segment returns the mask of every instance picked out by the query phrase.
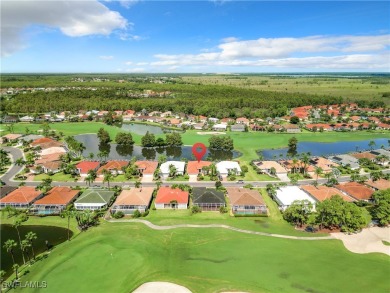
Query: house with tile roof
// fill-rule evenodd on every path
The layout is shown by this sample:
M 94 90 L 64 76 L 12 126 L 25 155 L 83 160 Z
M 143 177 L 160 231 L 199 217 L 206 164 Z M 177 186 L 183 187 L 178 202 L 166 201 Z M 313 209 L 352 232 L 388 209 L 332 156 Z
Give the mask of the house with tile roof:
M 382 178 L 375 181 L 371 180 L 366 181 L 364 184 L 369 186 L 369 187 L 373 188 L 377 191 L 378 190 L 385 190 L 390 188 L 390 181 Z
M 209 161 L 189 161 L 187 164 L 187 174 L 191 176 L 191 175 L 195 175 L 202 174 L 203 172 L 202 168 L 210 166 L 213 163 Z
M 320 168 L 322 169 L 324 173 L 328 173 L 332 171 L 332 169 L 337 168 L 339 165 L 336 163 L 332 161 L 322 157 L 314 157 L 310 159 L 309 163 L 315 167 Z
M 357 182 L 346 182 L 348 183 L 344 183 L 334 186 L 338 189 L 357 200 L 366 201 L 370 201 L 372 200 L 372 196 L 374 192 L 374 189 L 364 185 Z
M 242 215 L 267 214 L 267 207 L 263 199 L 258 191 L 245 188 L 231 187 L 226 188 L 227 192 L 227 196 L 229 199 L 233 214 Z
M 49 191 L 46 196 L 34 202 L 30 210 L 31 213 L 39 215 L 45 215 L 60 214 L 66 207 L 66 206 L 70 204 L 76 199 L 80 192 L 79 190 L 74 190 L 69 187 L 60 186 L 56 186 Z
M 109 206 L 110 203 L 114 196 L 115 192 L 113 191 L 106 190 L 100 189 L 94 189 L 90 188 L 83 192 L 81 196 L 75 201 L 74 205 L 77 210 L 92 210 L 103 209 Z
M 136 165 L 139 172 L 143 178 L 153 178 L 155 172 L 158 166 L 158 162 L 156 161 L 138 161 L 134 163 Z
M 118 197 L 111 208 L 111 213 L 116 213 L 114 212 L 120 211 L 126 214 L 133 214 L 137 210 L 142 213 L 148 210 L 149 207 L 152 200 L 153 193 L 154 191 L 154 187 L 144 187 L 140 188 L 133 188 L 129 190 L 123 190 Z
M 0 187 L 0 198 L 2 198 L 9 194 L 11 192 L 17 189 L 17 187 L 5 185 L 1 186 Z
M 217 172 L 218 172 L 220 176 L 227 176 L 231 173 L 235 173 L 233 174 L 238 175 L 241 173 L 241 169 L 239 164 L 237 163 L 239 162 L 231 161 L 221 161 L 216 164 Z
M 193 187 L 192 190 L 192 202 L 194 206 L 196 206 L 200 207 L 202 211 L 219 211 L 220 208 L 225 206 L 226 205 L 224 193 L 221 191 L 216 190 L 215 188 L 197 187 Z
M 129 163 L 128 161 L 112 160 L 111 160 L 106 163 L 106 164 L 102 166 L 98 169 L 97 174 L 99 177 L 103 177 L 104 176 L 104 172 L 107 171 L 114 175 L 114 176 L 119 175 L 124 173 L 123 170 Z
M 317 201 L 321 202 L 325 200 L 330 198 L 335 195 L 340 195 L 338 196 L 342 197 L 344 201 L 352 202 L 356 200 L 345 194 L 339 190 L 333 187 L 323 186 L 304 185 L 301 185 L 300 188 L 315 199 Z
M 29 207 L 30 205 L 43 196 L 43 195 L 42 191 L 38 190 L 35 189 L 35 187 L 29 186 L 22 186 L 6 195 L 6 196 L 0 199 L 0 208 L 5 208 L 3 207 L 9 206 L 20 209 L 25 209 Z
M 157 193 L 155 201 L 155 205 L 156 209 L 187 209 L 188 206 L 189 194 L 187 191 L 182 191 L 181 189 L 177 188 L 173 189 L 173 188 L 166 186 L 168 187 L 160 187 Z
M 83 161 L 79 163 L 76 166 L 77 171 L 80 176 L 87 176 L 88 172 L 88 171 L 92 170 L 97 171 L 100 165 L 100 163 L 96 161 Z
M 255 161 L 254 163 L 257 168 L 263 172 L 269 174 L 271 174 L 271 169 L 274 168 L 277 175 L 278 174 L 287 174 L 287 169 L 285 169 L 282 165 L 275 161 Z

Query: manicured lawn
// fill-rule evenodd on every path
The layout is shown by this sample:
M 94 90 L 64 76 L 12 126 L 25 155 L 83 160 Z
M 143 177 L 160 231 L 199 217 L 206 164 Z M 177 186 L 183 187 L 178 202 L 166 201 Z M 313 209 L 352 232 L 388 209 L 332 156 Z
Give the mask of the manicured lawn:
M 104 222 L 99 226 L 80 234 L 71 241 L 60 245 L 51 252 L 46 259 L 37 263 L 29 268 L 29 273 L 21 278 L 22 282 L 32 280 L 45 280 L 51 292 L 130 292 L 143 283 L 150 281 L 170 281 L 184 286 L 195 292 L 243 291 L 250 292 L 386 292 L 390 289 L 387 280 L 389 263 L 388 256 L 377 254 L 360 255 L 348 252 L 339 240 L 310 241 L 300 241 L 244 234 L 217 228 L 205 229 L 182 229 L 162 231 L 155 231 L 141 224 L 129 223 L 110 223 Z M 22 288 L 23 292 L 41 292 L 41 290 Z
M 140 180 L 143 178 L 134 178 L 128 179 L 124 176 L 126 175 L 121 174 L 112 178 L 111 182 L 134 182 L 138 180 Z
M 34 176 L 34 181 L 41 181 L 46 178 L 50 178 L 54 181 L 70 182 L 74 182 L 76 180 L 69 174 L 65 174 L 62 172 L 58 172 L 60 173 L 56 173 L 52 176 L 50 176 L 46 174 L 41 174 Z

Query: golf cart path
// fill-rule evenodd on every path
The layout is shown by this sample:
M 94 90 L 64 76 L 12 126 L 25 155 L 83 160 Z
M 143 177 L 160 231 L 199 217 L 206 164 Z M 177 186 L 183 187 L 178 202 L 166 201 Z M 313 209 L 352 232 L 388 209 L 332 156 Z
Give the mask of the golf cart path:
M 237 228 L 231 226 L 219 224 L 200 225 L 194 224 L 182 224 L 166 226 L 162 226 L 156 225 L 146 220 L 134 219 L 129 220 L 106 220 L 109 222 L 129 222 L 142 223 L 152 229 L 157 230 L 168 230 L 180 228 L 222 228 L 242 233 L 258 235 L 272 237 L 289 239 L 300 240 L 334 240 L 335 238 L 331 236 L 317 237 L 307 237 L 293 236 L 277 234 L 273 234 L 269 233 L 253 231 Z

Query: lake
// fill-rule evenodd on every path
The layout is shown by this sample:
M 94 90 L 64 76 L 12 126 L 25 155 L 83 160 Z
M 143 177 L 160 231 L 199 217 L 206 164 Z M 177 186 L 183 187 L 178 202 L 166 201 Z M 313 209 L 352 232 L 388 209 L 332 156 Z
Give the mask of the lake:
M 60 227 L 52 226 L 28 225 L 23 225 L 19 227 L 20 235 L 22 240 L 24 239 L 26 234 L 31 231 L 37 234 L 37 239 L 33 243 L 34 250 L 36 255 L 40 254 L 46 250 L 46 246 L 45 241 L 47 240 L 51 246 L 57 245 L 65 241 L 67 241 L 68 229 Z M 13 265 L 11 256 L 3 247 L 4 242 L 10 239 L 14 239 L 18 244 L 18 237 L 16 229 L 12 225 L 6 224 L 0 224 L 1 242 L 1 269 L 6 271 L 7 275 L 8 276 L 13 273 L 12 266 Z M 14 250 L 15 263 L 16 262 L 21 265 L 23 262 L 21 251 L 18 245 Z M 74 235 L 70 231 L 70 236 Z M 31 252 L 31 249 L 28 251 Z
M 310 152 L 312 156 L 327 156 L 337 154 L 342 154 L 359 151 L 370 150 L 369 143 L 372 140 L 364 140 L 360 141 L 348 141 L 328 143 L 312 142 L 298 142 L 297 154 L 308 152 Z M 262 153 L 265 160 L 270 160 L 282 157 L 286 157 L 287 152 L 288 148 L 282 148 L 280 149 L 269 149 L 261 150 L 257 153 Z M 389 138 L 382 138 L 380 139 L 372 139 L 376 144 L 374 148 L 378 149 L 383 145 L 388 148 L 388 142 Z
M 107 151 L 109 154 L 108 159 L 113 160 L 129 160 L 133 157 L 135 157 L 139 160 L 157 160 L 160 155 L 166 155 L 169 160 L 179 160 L 183 158 L 190 160 L 194 160 L 191 146 L 174 147 L 144 148 L 140 146 L 123 146 L 112 143 L 100 145 L 96 134 L 84 134 L 80 135 L 74 136 L 76 140 L 83 143 L 86 148 L 82 155 L 89 158 L 89 153 L 94 153 L 95 157 L 93 158 L 97 159 L 97 154 L 102 151 Z M 237 157 L 241 154 L 236 151 L 208 150 L 204 156 L 204 160 L 211 160 L 213 161 L 230 160 Z
M 172 132 L 181 132 L 183 131 L 179 130 L 166 129 L 159 126 L 137 123 L 124 123 L 119 127 L 123 130 L 140 135 L 145 135 L 148 130 L 150 134 L 151 133 L 157 135 Z

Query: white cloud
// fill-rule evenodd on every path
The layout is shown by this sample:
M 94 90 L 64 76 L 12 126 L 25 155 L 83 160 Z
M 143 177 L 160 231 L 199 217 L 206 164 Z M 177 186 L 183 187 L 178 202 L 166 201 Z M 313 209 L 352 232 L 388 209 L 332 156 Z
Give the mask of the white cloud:
M 148 65 L 148 62 L 139 62 L 135 65 L 139 66 L 143 66 Z
M 224 37 L 221 41 L 224 43 L 234 42 L 239 41 L 239 39 L 235 37 L 226 37 L 225 39 Z
M 136 68 L 128 69 L 125 71 L 130 72 L 135 72 L 133 73 L 141 72 L 145 72 L 145 68 L 141 68 L 140 67 Z
M 111 60 L 115 57 L 113 56 L 99 56 L 99 59 L 106 60 Z
M 132 65 L 134 63 L 132 61 L 129 61 L 125 62 L 125 65 Z
M 95 0 L 83 1 L 67 1 L 63 0 L 51 1 L 42 1 L 27 0 L 23 1 L 1 1 L 2 18 L 1 27 L 1 37 L 2 41 L 1 50 L 1 56 L 7 56 L 25 47 L 25 40 L 22 36 L 23 30 L 31 25 L 41 25 L 45 27 L 57 28 L 65 35 L 72 37 L 79 37 L 91 35 L 109 35 L 116 29 L 126 30 L 128 26 L 127 20 L 121 16 L 118 12 L 112 11 L 101 3 Z
M 219 45 L 217 52 L 208 52 L 196 54 L 179 54 L 175 55 L 159 54 L 153 56 L 158 60 L 150 64 L 154 66 L 243 66 L 301 68 L 334 68 L 355 69 L 390 68 L 390 56 L 389 52 L 390 40 L 390 35 L 377 35 L 375 36 L 312 36 L 300 38 L 262 38 L 255 40 L 237 41 L 229 38 L 230 42 L 224 42 Z
M 140 1 L 138 0 L 120 0 L 119 2 L 121 6 L 122 6 L 128 9 L 129 8 L 134 5 L 138 3 Z

